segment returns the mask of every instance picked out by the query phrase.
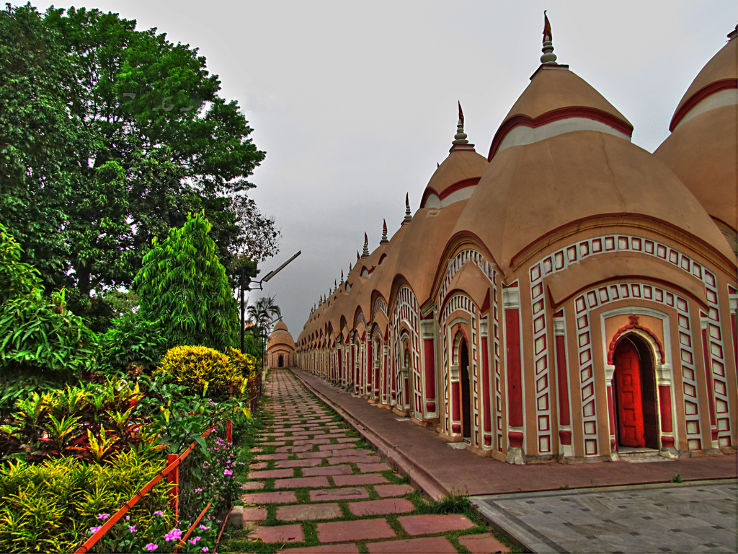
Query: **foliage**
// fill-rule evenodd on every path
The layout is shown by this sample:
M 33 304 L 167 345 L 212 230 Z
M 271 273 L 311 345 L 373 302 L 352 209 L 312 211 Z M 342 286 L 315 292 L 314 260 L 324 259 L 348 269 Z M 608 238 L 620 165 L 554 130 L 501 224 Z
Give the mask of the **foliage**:
M 20 246 L 4 225 L 0 221 L 0 305 L 11 298 L 28 295 L 34 289 L 41 288 L 38 270 L 31 265 L 21 261 L 22 250 Z
M 281 311 L 279 307 L 275 302 L 273 297 L 263 297 L 258 300 L 256 304 L 248 307 L 247 311 L 250 318 L 254 323 L 257 330 L 261 336 L 268 336 L 275 321 L 281 318 Z
M 205 209 L 215 225 L 214 238 L 218 255 L 230 269 L 239 257 L 263 259 L 277 252 L 274 221 L 263 216 L 247 193 L 253 186 L 247 179 L 264 157 L 249 138 L 252 130 L 236 102 L 222 99 L 218 77 L 207 72 L 205 58 L 188 45 L 172 43 L 154 29 L 138 30 L 134 21 L 94 9 L 51 9 L 40 15 L 33 6 L 9 6 L 0 15 L 0 180 L 3 188 L 0 216 L 25 249 L 26 259 L 39 268 L 47 287 L 76 289 L 81 309 L 91 294 L 121 287 L 129 287 L 152 238 L 184 223 L 187 212 Z
M 68 310 L 65 299 L 65 291 L 52 293 L 51 299 L 44 296 L 40 289 L 34 289 L 30 294 L 13 298 L 0 305 L 0 368 L 12 370 L 18 369 L 31 372 L 73 374 L 95 368 L 99 355 L 98 336 L 86 326 L 85 321 Z
M 151 372 L 160 361 L 166 349 L 166 341 L 162 328 L 158 321 L 149 321 L 138 312 L 127 314 L 113 321 L 113 326 L 104 334 L 100 338 L 102 353 L 101 365 L 105 368 L 115 371 Z
M 42 393 L 49 392 L 63 387 L 63 382 L 37 375 L 29 375 L 21 371 L 4 371 L 0 378 L 0 419 L 4 418 L 9 415 L 15 407 L 17 401 L 28 396 L 32 392 Z
M 102 524 L 101 517 L 115 512 L 160 471 L 164 468 L 164 460 L 151 460 L 141 456 L 134 451 L 118 452 L 105 464 L 88 464 L 76 458 L 64 457 L 48 460 L 40 464 L 30 464 L 21 460 L 0 466 L 0 551 L 11 552 L 43 551 L 48 552 L 69 552 L 89 536 L 89 529 Z M 156 517 L 152 512 L 166 510 L 168 490 L 167 482 L 163 480 L 129 512 L 131 525 L 135 525 L 142 538 L 149 536 Z
M 35 392 L 17 401 L 15 412 L 4 420 L 0 430 L 0 455 L 4 458 L 14 457 L 37 462 L 51 457 L 72 456 L 99 463 L 111 458 L 119 452 L 136 451 L 142 456 L 152 457 L 163 448 L 158 445 L 158 437 L 149 423 L 150 419 L 138 404 L 143 396 L 137 385 L 133 386 L 120 379 L 111 379 L 99 384 L 90 382 L 41 394 Z
M 155 373 L 167 376 L 172 380 L 187 387 L 189 392 L 197 394 L 204 389 L 210 394 L 221 398 L 231 393 L 242 393 L 246 384 L 246 380 L 243 375 L 240 361 L 236 361 L 232 358 L 215 350 L 200 346 L 179 346 L 168 350 Z
M 135 283 L 139 296 L 142 315 L 151 320 L 159 319 L 169 345 L 201 344 L 212 348 L 221 349 L 235 344 L 238 328 L 237 303 L 232 294 L 224 268 L 219 262 L 214 243 L 209 234 L 212 226 L 202 213 L 188 215 L 186 223 L 180 228 L 170 230 L 168 238 L 160 243 L 154 239 L 153 248 L 144 256 L 143 266 L 136 276 Z

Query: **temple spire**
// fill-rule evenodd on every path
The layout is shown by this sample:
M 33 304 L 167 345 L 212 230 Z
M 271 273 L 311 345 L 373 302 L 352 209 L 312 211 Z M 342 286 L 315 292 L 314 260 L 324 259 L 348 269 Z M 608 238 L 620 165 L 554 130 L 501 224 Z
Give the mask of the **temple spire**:
M 341 273 L 341 278 L 340 282 L 343 283 L 344 281 L 344 273 L 342 268 Z
M 557 65 L 556 62 L 557 56 L 553 53 L 554 49 L 552 39 L 552 35 L 551 26 L 545 10 L 544 11 L 544 19 L 543 42 L 543 46 L 542 50 L 543 54 L 540 59 L 542 64 L 547 65 Z
M 409 197 L 409 193 L 406 193 L 405 208 L 405 216 L 402 223 L 403 225 L 409 223 L 412 219 L 411 211 L 410 210 Z
M 362 257 L 366 257 L 369 256 L 368 243 L 368 237 L 366 233 L 365 232 L 364 239 L 364 243 L 362 253 Z
M 387 228 L 386 219 L 383 219 L 383 227 L 382 234 L 380 242 L 380 244 L 383 244 L 389 242 L 388 240 L 387 233 Z
M 458 150 L 474 150 L 474 145 L 469 143 L 464 128 L 464 116 L 460 101 L 457 101 L 458 105 L 458 116 L 457 131 L 452 142 L 451 152 Z

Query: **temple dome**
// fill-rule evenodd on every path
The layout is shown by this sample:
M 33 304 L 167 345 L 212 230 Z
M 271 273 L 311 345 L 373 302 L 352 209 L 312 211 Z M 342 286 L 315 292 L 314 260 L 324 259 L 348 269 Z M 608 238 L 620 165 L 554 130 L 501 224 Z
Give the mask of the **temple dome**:
M 280 345 L 284 345 L 294 349 L 295 345 L 293 338 L 284 322 L 282 320 L 278 321 L 270 335 L 267 342 L 267 350 L 269 350 L 275 346 Z
M 473 144 L 471 149 L 452 149 L 448 156 L 435 171 L 428 182 L 421 201 L 421 208 L 441 208 L 458 201 L 468 198 L 481 177 L 488 164 L 487 160 L 473 149 Z
M 510 147 L 528 144 L 564 133 L 584 130 L 605 132 L 630 140 L 633 128 L 629 121 L 597 91 L 584 80 L 569 70 L 567 65 L 542 64 L 531 78 L 531 82 L 512 107 L 493 138 L 488 157 L 489 161 L 498 153 Z
M 689 87 L 675 111 L 670 127 L 673 131 L 653 154 L 669 166 L 696 197 L 714 220 L 735 250 L 738 219 L 737 185 L 738 181 L 738 87 L 738 40 L 733 32 L 729 41 L 702 69 Z

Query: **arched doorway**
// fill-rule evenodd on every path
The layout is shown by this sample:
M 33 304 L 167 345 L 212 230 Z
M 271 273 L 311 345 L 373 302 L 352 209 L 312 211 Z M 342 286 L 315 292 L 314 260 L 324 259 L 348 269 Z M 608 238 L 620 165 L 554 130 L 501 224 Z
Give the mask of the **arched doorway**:
M 468 349 L 466 339 L 463 337 L 459 343 L 459 351 L 458 355 L 459 365 L 459 375 L 461 391 L 461 403 L 462 431 L 463 437 L 471 439 L 472 428 L 471 424 L 472 420 L 470 390 L 469 361 Z
M 619 340 L 614 353 L 615 370 L 613 381 L 614 414 L 616 419 L 616 434 L 618 444 L 623 447 L 647 448 L 659 448 L 659 420 L 653 356 L 651 349 L 646 341 L 634 333 L 629 333 Z
M 410 410 L 410 416 L 413 412 L 410 400 L 413 396 L 412 385 L 412 379 L 410 378 L 412 370 L 411 363 L 411 358 L 409 342 L 405 341 L 403 344 L 404 349 L 403 360 L 403 387 L 404 393 L 403 402 L 404 402 L 403 406 Z
M 284 367 L 284 359 L 283 355 L 280 354 L 278 358 L 278 367 L 280 368 Z

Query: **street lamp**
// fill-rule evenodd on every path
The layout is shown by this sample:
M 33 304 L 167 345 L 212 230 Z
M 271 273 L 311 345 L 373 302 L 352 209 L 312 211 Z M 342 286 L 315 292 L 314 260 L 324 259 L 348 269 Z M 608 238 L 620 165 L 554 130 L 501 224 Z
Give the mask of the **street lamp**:
M 296 258 L 302 253 L 298 251 L 276 269 L 271 271 L 258 281 L 252 283 L 259 286 L 250 287 L 252 281 L 249 281 L 249 286 L 246 286 L 245 280 L 246 274 L 245 268 L 242 268 L 240 284 L 240 309 L 241 321 L 240 344 L 240 349 L 243 354 L 244 350 L 244 341 L 245 305 L 245 301 L 244 294 L 245 290 L 263 290 L 263 284 L 270 280 Z

